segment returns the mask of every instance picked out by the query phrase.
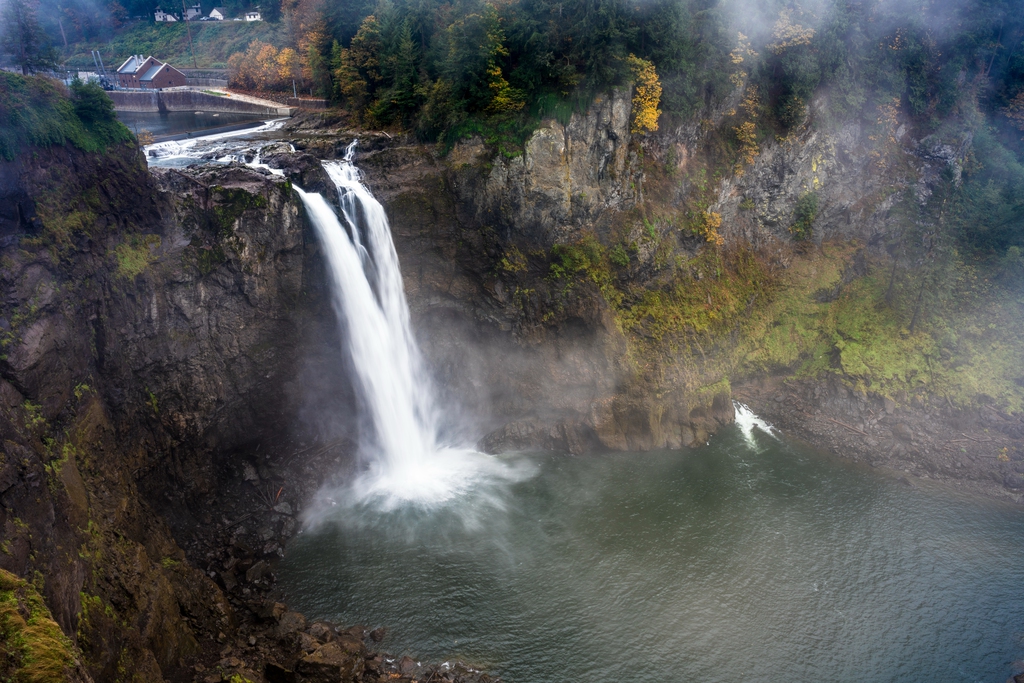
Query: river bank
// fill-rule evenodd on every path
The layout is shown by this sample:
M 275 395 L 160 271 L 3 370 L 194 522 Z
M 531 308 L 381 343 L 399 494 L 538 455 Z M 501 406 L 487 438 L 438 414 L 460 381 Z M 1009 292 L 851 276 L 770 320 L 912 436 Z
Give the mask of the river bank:
M 977 410 L 958 410 L 948 403 L 938 404 L 902 396 L 900 401 L 853 390 L 836 379 L 814 380 L 765 375 L 734 387 L 734 397 L 785 432 L 846 459 L 889 470 L 909 485 L 918 480 L 940 481 L 953 488 L 1020 503 L 1024 501 L 1024 423 L 1021 415 L 1007 413 L 986 404 Z

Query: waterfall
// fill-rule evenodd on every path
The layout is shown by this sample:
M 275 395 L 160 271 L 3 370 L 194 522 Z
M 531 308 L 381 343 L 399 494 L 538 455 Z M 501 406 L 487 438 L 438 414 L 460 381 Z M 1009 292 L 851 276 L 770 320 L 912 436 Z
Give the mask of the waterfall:
M 505 466 L 499 460 L 467 449 L 439 443 L 441 415 L 411 327 L 411 323 L 399 263 L 384 209 L 361 182 L 358 171 L 351 161 L 356 142 L 351 144 L 343 161 L 322 162 L 339 193 L 341 221 L 323 196 L 297 189 L 320 241 L 329 273 L 333 304 L 349 349 L 362 408 L 369 419 L 373 432 L 361 437 L 360 452 L 366 468 L 348 490 L 347 500 L 383 502 L 387 508 L 407 502 L 430 504 L 446 501 L 468 490 L 481 475 L 501 474 Z

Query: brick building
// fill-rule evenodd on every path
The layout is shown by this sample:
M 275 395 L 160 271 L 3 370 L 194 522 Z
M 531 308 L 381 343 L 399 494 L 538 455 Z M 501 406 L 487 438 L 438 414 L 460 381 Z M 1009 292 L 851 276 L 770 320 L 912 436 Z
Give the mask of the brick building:
M 171 87 L 185 86 L 187 82 L 186 76 L 178 70 L 150 56 L 145 58 L 140 55 L 132 55 L 116 70 L 117 85 L 123 88 L 148 89 L 159 89 Z

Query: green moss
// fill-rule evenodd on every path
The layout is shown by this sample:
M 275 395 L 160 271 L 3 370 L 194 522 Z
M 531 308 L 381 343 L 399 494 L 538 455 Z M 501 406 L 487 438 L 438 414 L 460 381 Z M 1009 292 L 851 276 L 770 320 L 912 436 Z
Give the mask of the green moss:
M 976 305 L 934 311 L 928 322 L 910 333 L 906 313 L 885 303 L 888 269 L 880 265 L 843 286 L 843 270 L 853 248 L 831 245 L 819 253 L 796 259 L 776 297 L 752 316 L 737 347 L 741 372 L 786 372 L 806 378 L 834 374 L 850 386 L 894 398 L 899 395 L 929 397 L 964 408 L 993 400 L 1008 410 L 1024 410 L 1024 388 L 1018 382 L 1024 378 L 1019 359 L 1024 356 L 1024 320 L 1022 303 L 1011 290 L 995 290 L 977 299 Z
M 499 262 L 498 268 L 505 273 L 519 273 L 527 271 L 528 262 L 524 254 L 514 245 L 507 249 Z
M 216 196 L 216 205 L 213 211 L 220 236 L 231 236 L 234 231 L 234 224 L 243 213 L 250 209 L 267 207 L 267 199 L 261 195 L 251 193 L 243 189 L 216 187 L 214 191 Z
M 194 254 L 196 266 L 201 274 L 205 276 L 214 271 L 220 265 L 228 260 L 226 255 L 220 244 L 216 244 L 208 249 L 197 249 Z
M 153 412 L 154 415 L 158 415 L 159 411 L 158 405 L 158 401 L 156 395 L 146 386 L 145 390 L 147 394 L 147 402 Z
M 134 234 L 127 241 L 120 244 L 115 248 L 114 253 L 117 263 L 117 274 L 119 278 L 132 280 L 144 271 L 154 260 L 153 251 L 158 248 L 161 242 L 160 237 L 156 235 L 139 236 Z
M 724 331 L 737 323 L 753 304 L 770 293 L 774 285 L 774 278 L 767 267 L 750 251 L 740 250 L 724 253 L 709 247 L 678 270 L 668 286 L 658 290 L 643 290 L 635 300 L 627 301 L 619 307 L 618 314 L 623 330 L 655 342 L 687 333 L 714 333 Z
M 66 679 L 68 670 L 76 662 L 73 645 L 54 621 L 42 598 L 32 585 L 8 572 L 0 569 L 0 658 L 0 680 L 16 683 L 49 683 Z
M 572 288 L 581 283 L 589 281 L 596 285 L 607 302 L 615 308 L 621 303 L 622 295 L 616 287 L 613 278 L 607 249 L 593 236 L 588 235 L 574 244 L 556 245 L 552 248 L 550 256 L 549 279 L 561 284 L 563 294 L 567 294 Z

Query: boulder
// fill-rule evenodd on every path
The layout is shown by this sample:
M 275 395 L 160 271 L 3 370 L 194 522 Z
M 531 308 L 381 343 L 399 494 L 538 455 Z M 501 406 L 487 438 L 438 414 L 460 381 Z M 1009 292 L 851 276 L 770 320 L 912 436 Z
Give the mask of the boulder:
M 284 613 L 278 622 L 276 629 L 276 633 L 278 637 L 284 637 L 298 632 L 304 629 L 306 625 L 306 619 L 301 613 L 290 611 Z
M 338 640 L 321 646 L 315 651 L 299 660 L 296 666 L 296 672 L 300 674 L 304 680 L 313 683 L 347 683 L 355 680 L 363 673 L 364 667 L 363 657 L 359 654 L 348 651 Z

